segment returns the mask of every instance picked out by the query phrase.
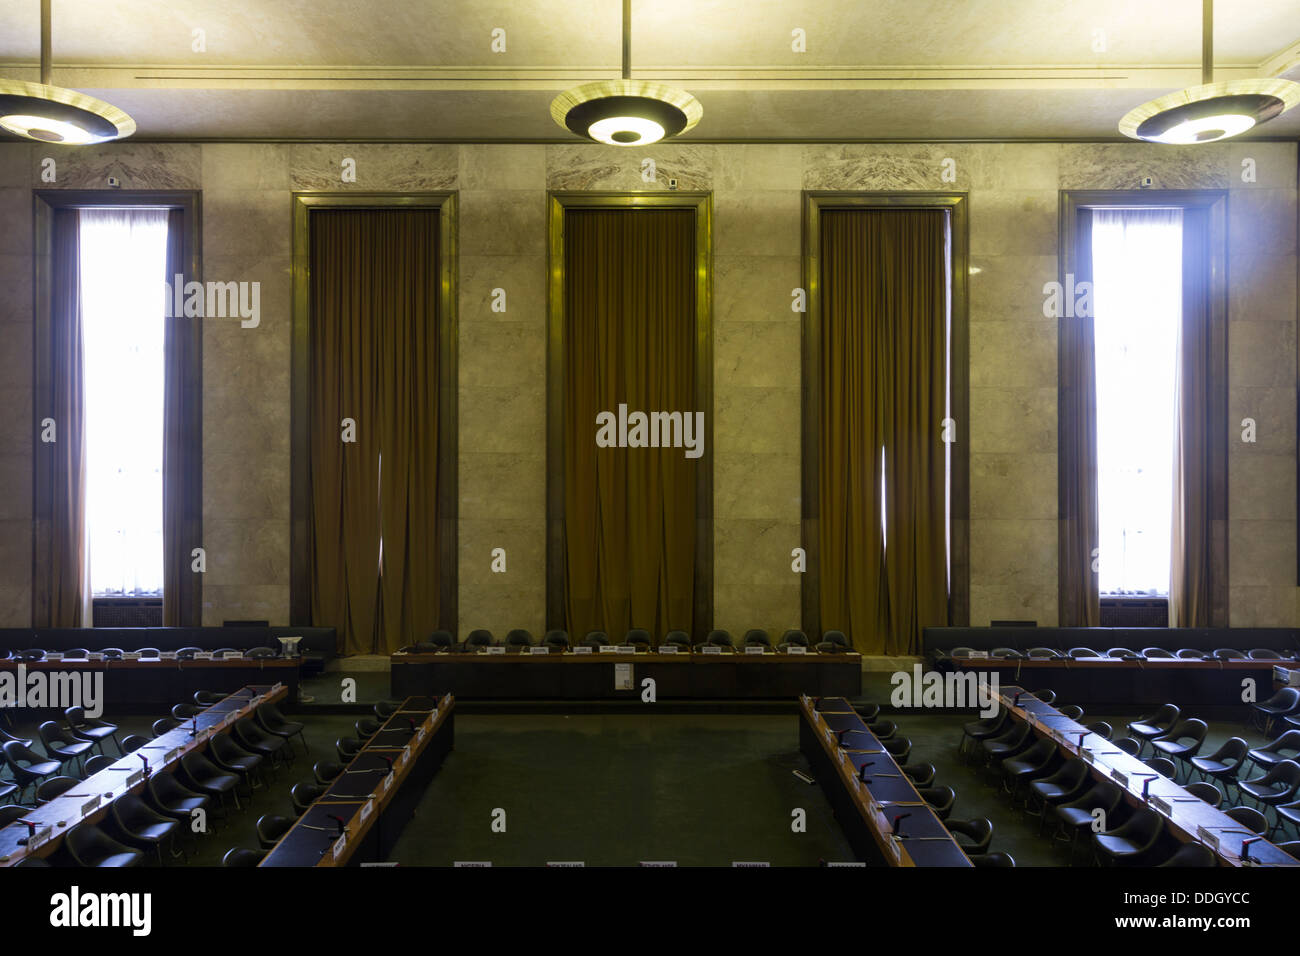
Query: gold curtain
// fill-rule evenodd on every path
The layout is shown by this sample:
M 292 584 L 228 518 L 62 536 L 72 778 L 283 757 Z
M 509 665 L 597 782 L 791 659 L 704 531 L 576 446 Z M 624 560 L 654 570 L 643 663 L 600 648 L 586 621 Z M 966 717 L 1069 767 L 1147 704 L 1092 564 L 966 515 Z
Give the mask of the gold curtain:
M 1207 214 L 1202 210 L 1183 210 L 1182 309 L 1178 351 L 1177 374 L 1171 576 L 1169 606 L 1170 626 L 1209 627 L 1217 623 L 1212 620 L 1212 538 L 1214 523 L 1210 454 L 1214 416 L 1212 383 L 1214 379 L 1209 301 L 1209 244 Z
M 596 414 L 626 405 L 627 412 L 680 411 L 684 417 L 700 410 L 696 393 L 695 213 L 687 209 L 568 209 L 564 220 L 565 306 L 563 321 L 564 523 L 565 574 L 564 627 L 578 639 L 589 630 L 605 630 L 616 641 L 631 627 L 647 628 L 657 641 L 670 629 L 692 630 L 696 544 L 696 469 L 703 458 L 686 458 L 684 448 L 597 448 Z
M 90 623 L 83 620 L 83 592 L 87 586 L 84 549 L 85 519 L 85 432 L 82 319 L 80 281 L 80 230 L 78 209 L 58 209 L 53 212 L 51 327 L 52 360 L 50 406 L 41 416 L 55 420 L 56 442 L 36 442 L 35 468 L 36 518 L 49 524 L 36 540 L 49 543 L 49 554 L 35 554 L 34 569 L 42 599 L 33 601 L 33 627 L 79 627 Z
M 387 653 L 438 627 L 437 497 L 438 241 L 438 211 L 429 209 L 326 209 L 311 213 L 310 320 L 310 586 L 313 623 L 337 627 L 346 653 Z M 344 441 L 344 418 L 355 424 L 349 441 Z
M 1093 551 L 1099 547 L 1099 509 L 1098 484 L 1095 337 L 1092 309 L 1085 315 L 1073 315 L 1062 301 L 1062 314 L 1058 321 L 1058 597 L 1060 626 L 1100 626 L 1099 579 L 1093 568 Z M 1078 209 L 1075 238 L 1074 285 L 1077 294 L 1083 282 L 1092 283 L 1092 219 L 1090 209 Z
M 922 628 L 947 624 L 946 457 L 942 436 L 946 405 L 948 312 L 948 218 L 944 210 L 839 209 L 822 211 L 820 240 L 821 348 L 819 533 L 820 537 L 819 596 L 822 628 L 843 630 L 860 652 L 871 654 L 911 654 L 919 650 Z M 881 489 L 885 485 L 883 528 Z
M 201 544 L 202 490 L 202 381 L 194 372 L 201 369 L 201 318 L 181 316 L 167 318 L 165 331 L 163 480 L 162 487 L 164 574 L 163 607 L 163 626 L 199 626 L 201 576 L 192 570 L 191 550 Z M 177 274 L 191 280 L 185 257 L 185 215 L 182 209 L 168 210 L 165 282 L 174 284 Z

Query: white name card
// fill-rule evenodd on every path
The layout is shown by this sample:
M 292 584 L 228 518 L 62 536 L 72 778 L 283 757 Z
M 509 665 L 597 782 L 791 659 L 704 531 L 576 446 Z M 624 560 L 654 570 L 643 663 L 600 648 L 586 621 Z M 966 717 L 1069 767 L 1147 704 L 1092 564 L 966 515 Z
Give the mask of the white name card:
M 745 646 L 743 650 L 744 654 L 749 655 L 761 655 L 765 653 L 765 648 L 761 646 Z
M 972 651 L 966 655 L 970 659 L 989 659 L 989 651 Z
M 393 783 L 394 775 L 391 771 L 382 779 L 380 790 L 381 794 L 386 793 Z
M 222 655 L 222 659 L 229 660 L 241 659 L 244 654 L 240 651 L 225 651 Z
M 656 650 L 661 654 L 677 654 L 679 651 L 679 646 L 675 644 L 666 644 L 661 646 Z
M 1118 769 L 1112 769 L 1111 775 L 1113 780 L 1123 788 L 1127 788 L 1129 780 L 1128 776 Z
M 619 647 L 612 645 L 598 645 L 598 652 L 602 654 L 611 654 L 620 653 Z
M 129 789 L 141 782 L 144 778 L 144 771 L 142 769 L 133 772 L 127 779 L 125 786 Z
M 529 648 L 529 653 L 533 655 L 549 655 L 549 648 L 545 646 L 537 646 Z
M 589 646 L 582 645 L 584 646 L 578 646 L 571 648 L 571 653 L 576 654 L 586 654 L 588 655 L 592 653 L 592 648 Z
M 423 741 L 426 735 L 426 730 L 425 726 L 421 725 L 417 730 L 416 739 L 417 744 Z
M 723 651 L 722 647 L 715 645 L 705 645 L 700 648 L 700 652 L 704 654 L 721 654 Z
M 64 658 L 62 652 L 47 652 L 45 656 L 45 660 L 50 661 L 60 661 Z
M 827 862 L 826 865 L 829 868 L 841 867 L 864 868 L 868 865 L 864 862 Z
M 901 860 L 901 844 L 899 839 L 896 835 L 891 835 L 887 843 L 891 858 L 897 863 Z
M 735 868 L 761 868 L 770 867 L 770 862 L 744 861 L 733 861 L 732 866 Z
M 347 844 L 347 837 L 345 833 L 339 835 L 333 847 L 333 857 L 336 861 L 341 857 Z
M 403 748 L 402 754 L 398 761 L 398 767 L 405 766 L 410 757 L 410 746 L 408 745 Z
M 585 867 L 585 862 L 577 861 L 548 861 L 545 867 Z
M 507 652 L 505 646 L 501 645 L 490 645 L 483 648 L 483 653 L 489 655 L 503 655 Z
M 182 747 L 176 747 L 167 752 L 164 758 L 164 763 L 170 764 L 178 759 L 181 755 Z
M 102 652 L 91 652 L 87 654 L 87 660 L 94 661 L 104 661 L 104 656 Z
M 178 655 L 176 651 L 164 651 L 160 653 L 160 659 L 165 660 L 176 660 Z
M 1081 748 L 1079 751 L 1079 756 L 1087 763 L 1092 765 L 1095 761 L 1095 754 L 1090 750 Z
M 794 655 L 806 655 L 808 649 L 802 645 L 792 645 L 786 648 L 786 653 Z M 847 864 L 829 864 L 832 865 L 849 865 Z
M 1152 795 L 1149 799 L 1149 804 L 1158 812 L 1167 817 L 1171 815 L 1171 808 L 1170 804 L 1160 797 Z
M 198 651 L 193 654 L 194 660 L 212 660 L 214 656 L 212 651 Z
M 620 645 L 615 648 L 620 654 L 634 654 L 638 651 L 635 645 Z
M 639 861 L 639 866 L 644 867 L 677 867 L 676 861 Z
M 53 832 L 53 827 L 49 825 L 42 827 L 38 827 L 34 833 L 28 838 L 27 848 L 29 851 L 37 848 L 49 840 Z
M 475 868 L 490 867 L 493 865 L 488 861 L 456 861 L 452 864 L 454 868 L 468 867 Z
M 97 795 L 83 803 L 81 812 L 83 817 L 88 816 L 98 809 L 101 802 L 101 796 Z
M 1217 833 L 1202 826 L 1198 826 L 1197 831 L 1197 836 L 1198 840 L 1213 851 L 1217 852 L 1219 848 L 1219 837 Z
M 140 652 L 133 651 L 131 652 L 124 652 L 122 656 L 122 660 L 139 660 L 141 656 Z
M 374 803 L 373 799 L 365 801 L 367 802 L 363 805 L 360 812 L 360 822 L 364 823 L 369 817 L 373 813 Z

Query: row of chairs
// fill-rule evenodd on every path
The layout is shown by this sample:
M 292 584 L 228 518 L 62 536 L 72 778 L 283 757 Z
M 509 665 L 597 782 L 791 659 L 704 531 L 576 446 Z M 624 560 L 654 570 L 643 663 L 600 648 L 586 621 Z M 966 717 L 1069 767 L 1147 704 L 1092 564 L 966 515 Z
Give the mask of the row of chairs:
M 407 646 L 404 650 L 415 652 L 433 652 L 461 648 L 468 650 L 498 644 L 490 630 L 476 629 L 469 632 L 463 644 L 458 645 L 452 633 L 443 629 L 432 632 L 426 640 Z M 548 630 L 539 642 L 527 629 L 514 629 L 507 632 L 503 644 L 508 647 L 527 647 L 540 646 L 566 648 L 571 646 L 570 635 L 562 629 Z M 764 629 L 751 629 L 745 633 L 740 646 L 774 647 L 781 649 L 793 646 L 813 647 L 805 631 L 796 629 L 787 630 L 775 645 L 770 634 Z M 695 644 L 687 632 L 679 630 L 668 631 L 662 643 L 687 647 L 708 645 L 730 648 L 737 646 L 731 634 L 724 629 L 714 629 L 700 644 Z M 830 630 L 823 633 L 822 639 L 814 648 L 822 653 L 844 653 L 851 647 L 843 631 Z M 647 648 L 654 644 L 651 634 L 647 629 L 634 628 L 627 631 L 622 640 L 623 644 Z M 597 647 L 610 645 L 612 641 L 606 632 L 592 629 L 578 642 L 579 646 Z
M 197 834 L 187 824 L 197 811 L 220 810 L 223 819 L 228 817 L 227 798 L 241 810 L 238 788 L 242 784 L 251 796 L 260 779 L 265 786 L 264 765 L 291 764 L 295 735 L 307 750 L 303 724 L 288 720 L 269 702 L 233 725 L 231 732 L 210 735 L 206 752 L 195 751 L 182 757 L 175 772 L 159 769 L 148 774 L 142 793 L 125 793 L 110 804 L 108 816 L 102 824 L 81 823 L 66 835 L 63 847 L 68 863 L 85 867 L 117 867 L 138 865 L 150 849 L 156 852 L 160 866 L 164 863 L 163 849 L 166 845 L 172 858 L 187 855 L 177 837 L 189 829 L 197 847 Z M 40 798 L 53 799 L 80 783 L 75 777 L 56 777 L 44 782 L 37 791 Z M 223 697 L 201 691 L 195 694 L 194 704 L 178 705 L 174 712 L 192 716 Z M 112 762 L 103 752 L 85 761 L 82 778 L 88 778 Z M 119 753 L 131 753 L 149 742 L 144 736 L 132 735 L 120 741 Z M 9 806 L 0 808 L 5 824 L 23 818 L 33 807 Z M 179 725 L 179 718 L 157 720 L 153 727 L 155 738 Z
M 48 653 L 60 653 L 63 660 L 85 660 L 90 653 L 102 654 L 105 660 L 120 660 L 128 653 L 138 654 L 141 659 L 160 659 L 162 652 L 159 648 L 147 647 L 130 652 L 114 646 L 93 651 L 85 648 L 73 648 L 60 651 L 38 648 L 33 648 L 18 650 L 0 649 L 0 660 L 9 659 L 24 663 L 46 661 Z M 274 648 L 263 646 L 249 649 L 219 648 L 213 651 L 214 656 L 229 653 L 237 653 L 247 658 L 260 659 L 278 657 L 280 652 Z M 198 653 L 205 653 L 205 649 L 191 646 L 178 649 L 175 654 L 179 660 L 193 660 Z
M 1009 660 L 1068 660 L 1091 659 L 1148 660 L 1164 659 L 1289 661 L 1300 660 L 1300 651 L 1257 648 L 1246 651 L 1232 648 L 1221 648 L 1210 651 L 1193 648 L 1184 648 L 1173 651 L 1159 647 L 1147 647 L 1139 651 L 1123 647 L 1113 647 L 1104 652 L 1088 647 L 1074 647 L 1067 650 L 1041 646 L 1023 650 L 1007 647 L 995 648 L 988 652 L 988 657 Z M 968 647 L 958 647 L 946 652 L 937 652 L 940 657 L 945 656 L 956 659 L 981 657 L 983 653 Z

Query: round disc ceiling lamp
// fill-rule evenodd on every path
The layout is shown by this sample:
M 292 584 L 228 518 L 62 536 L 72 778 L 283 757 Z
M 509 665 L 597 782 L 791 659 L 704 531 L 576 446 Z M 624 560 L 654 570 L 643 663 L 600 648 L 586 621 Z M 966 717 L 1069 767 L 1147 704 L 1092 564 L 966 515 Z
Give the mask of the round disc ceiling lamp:
M 1268 78 L 1213 82 L 1213 0 L 1203 0 L 1202 45 L 1202 84 L 1157 98 L 1133 109 L 1120 120 L 1118 130 L 1128 137 L 1158 143 L 1181 145 L 1214 142 L 1241 134 L 1295 106 L 1300 102 L 1300 84 L 1282 79 Z
M 41 0 L 41 83 L 34 83 L 0 79 L 0 128 L 27 139 L 48 143 L 68 145 L 85 145 L 109 141 L 132 135 L 137 125 L 125 112 L 107 103 L 76 91 L 50 85 L 51 59 L 50 0 Z
M 630 79 L 630 0 L 623 0 L 623 49 L 622 78 L 585 84 L 561 93 L 551 103 L 551 115 L 558 124 L 576 134 L 607 145 L 624 146 L 644 146 L 689 130 L 701 120 L 703 109 L 690 93 L 652 82 Z

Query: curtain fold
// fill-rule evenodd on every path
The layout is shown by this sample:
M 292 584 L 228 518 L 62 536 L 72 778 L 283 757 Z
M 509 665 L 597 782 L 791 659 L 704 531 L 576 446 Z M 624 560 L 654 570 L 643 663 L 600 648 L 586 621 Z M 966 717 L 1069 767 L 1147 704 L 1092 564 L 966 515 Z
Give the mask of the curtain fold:
M 563 353 L 565 619 L 563 626 L 578 638 L 590 630 L 605 630 L 616 641 L 631 627 L 647 628 L 657 642 L 669 629 L 693 630 L 696 542 L 696 472 L 701 458 L 687 458 L 683 447 L 599 448 L 596 444 L 597 414 L 627 406 L 627 413 L 682 412 L 681 428 L 699 407 L 696 391 L 695 213 L 687 209 L 568 209 L 564 220 L 565 302 Z
M 819 518 L 820 552 L 819 579 L 821 626 L 844 631 L 859 651 L 870 654 L 910 654 L 920 648 L 922 628 L 948 622 L 946 497 L 947 470 L 941 423 L 946 413 L 948 320 L 947 213 L 942 210 L 847 209 L 822 211 L 820 243 L 822 293 Z
M 1214 376 L 1209 284 L 1210 280 L 1208 218 L 1204 211 L 1187 209 L 1183 212 L 1182 319 L 1180 324 L 1175 399 L 1175 432 L 1171 575 L 1169 601 L 1169 626 L 1213 627 L 1212 557 L 1214 525 L 1211 452 L 1214 429 L 1213 387 Z
M 388 653 L 438 627 L 437 427 L 438 311 L 438 214 L 437 210 L 331 209 L 311 213 L 309 478 L 311 506 L 308 532 L 312 620 L 339 629 L 345 653 Z
M 83 335 L 80 280 L 80 237 L 79 210 L 59 208 L 53 212 L 51 323 L 52 367 L 48 410 L 41 416 L 54 419 L 56 441 L 38 441 L 35 454 L 36 519 L 48 525 L 38 536 L 33 570 L 38 592 L 33 602 L 33 627 L 79 627 L 91 623 L 83 618 L 83 599 L 88 587 L 84 558 L 85 522 L 85 421 L 83 359 Z M 49 554 L 40 554 L 40 542 L 48 542 Z
M 202 381 L 195 372 L 201 369 L 201 318 L 176 315 L 165 319 L 162 473 L 163 569 L 163 626 L 199 626 L 200 619 L 202 575 L 193 571 L 192 549 L 201 546 L 202 510 Z M 192 280 L 185 254 L 185 218 L 183 209 L 168 209 L 165 283 L 174 284 L 178 275 L 184 276 L 183 283 Z
M 1063 309 L 1058 321 L 1058 502 L 1058 597 L 1060 626 L 1100 626 L 1099 578 L 1093 568 L 1094 550 L 1099 547 L 1095 333 L 1091 308 L 1086 315 L 1073 315 L 1073 309 Z M 1092 282 L 1092 215 L 1089 209 L 1079 209 L 1077 215 L 1073 290 L 1067 290 L 1067 295 L 1080 289 L 1083 282 Z

